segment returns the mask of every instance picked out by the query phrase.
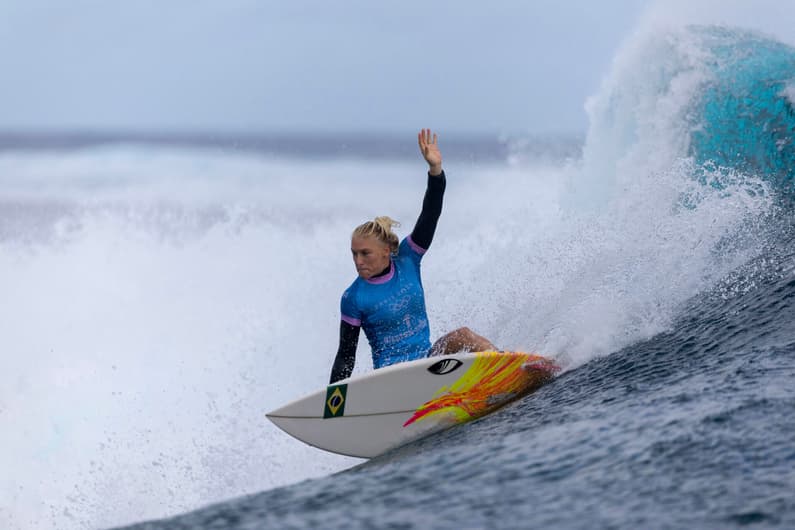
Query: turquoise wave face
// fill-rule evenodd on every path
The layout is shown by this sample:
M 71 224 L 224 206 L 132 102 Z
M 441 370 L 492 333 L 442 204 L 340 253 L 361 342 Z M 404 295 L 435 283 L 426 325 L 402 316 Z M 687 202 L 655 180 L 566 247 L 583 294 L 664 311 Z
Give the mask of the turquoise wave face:
M 723 28 L 702 27 L 693 29 L 703 38 L 703 42 L 710 55 L 708 66 L 712 75 L 696 104 L 692 126 L 690 153 L 700 166 L 760 175 L 776 187 L 789 193 L 795 192 L 795 110 L 792 103 L 795 98 L 795 48 L 753 33 Z

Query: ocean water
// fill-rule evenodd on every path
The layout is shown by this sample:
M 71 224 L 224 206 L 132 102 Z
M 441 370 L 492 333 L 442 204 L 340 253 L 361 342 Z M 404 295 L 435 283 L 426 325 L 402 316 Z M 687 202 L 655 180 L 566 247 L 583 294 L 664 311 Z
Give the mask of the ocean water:
M 443 218 L 422 269 L 433 338 L 465 324 L 504 348 L 534 351 L 556 358 L 566 371 L 544 389 L 492 415 L 366 462 L 316 451 L 285 435 L 265 419 L 265 412 L 326 384 L 336 349 L 340 294 L 355 276 L 348 249 L 350 230 L 363 220 L 385 214 L 402 221 L 401 235 L 409 231 L 419 211 L 426 175 L 412 136 L 366 140 L 328 137 L 259 138 L 5 135 L 0 141 L 0 324 L 4 370 L 0 371 L 0 528 L 97 528 L 144 522 L 137 528 L 532 528 L 795 527 L 795 264 L 791 169 L 795 72 L 780 66 L 795 57 L 792 48 L 744 31 L 698 27 L 640 34 L 626 44 L 600 90 L 586 103 L 592 124 L 585 138 L 448 138 L 440 131 L 448 182 Z M 730 159 L 710 143 L 718 136 L 733 150 L 748 139 L 737 131 L 773 124 L 773 146 Z M 725 53 L 751 47 L 754 55 L 775 54 L 774 60 L 736 67 Z M 742 98 L 722 88 L 746 86 L 744 96 L 764 112 L 731 120 Z M 366 341 L 361 342 L 355 372 L 371 369 Z

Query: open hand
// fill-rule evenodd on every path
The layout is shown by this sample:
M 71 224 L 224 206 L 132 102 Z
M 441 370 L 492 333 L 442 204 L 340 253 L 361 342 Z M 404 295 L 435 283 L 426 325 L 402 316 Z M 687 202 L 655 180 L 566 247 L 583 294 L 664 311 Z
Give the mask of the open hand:
M 418 134 L 418 141 L 420 150 L 424 158 L 428 163 L 430 168 L 429 173 L 434 176 L 441 174 L 442 170 L 442 156 L 438 147 L 437 136 L 434 132 L 432 135 L 431 129 L 422 129 Z

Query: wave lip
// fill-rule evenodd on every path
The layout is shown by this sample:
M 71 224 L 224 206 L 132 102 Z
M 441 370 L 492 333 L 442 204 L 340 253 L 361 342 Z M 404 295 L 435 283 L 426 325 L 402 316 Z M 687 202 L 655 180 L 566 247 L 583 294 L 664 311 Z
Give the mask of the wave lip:
M 761 175 L 779 187 L 792 191 L 795 174 L 795 111 L 791 95 L 795 78 L 795 49 L 789 46 L 752 32 L 721 27 L 694 27 L 689 29 L 700 39 L 705 49 L 709 51 L 707 66 L 711 75 L 696 103 L 696 118 L 691 136 L 690 152 L 699 163 L 734 169 L 746 173 Z
M 619 55 L 600 92 L 586 103 L 591 123 L 584 150 L 584 162 L 595 171 L 600 187 L 620 187 L 621 182 L 612 183 L 624 173 L 633 180 L 639 168 L 662 173 L 682 159 L 693 161 L 692 176 L 701 182 L 720 188 L 721 177 L 736 175 L 764 179 L 774 190 L 790 196 L 795 187 L 795 48 L 755 32 L 730 27 L 693 25 L 680 28 L 638 34 Z

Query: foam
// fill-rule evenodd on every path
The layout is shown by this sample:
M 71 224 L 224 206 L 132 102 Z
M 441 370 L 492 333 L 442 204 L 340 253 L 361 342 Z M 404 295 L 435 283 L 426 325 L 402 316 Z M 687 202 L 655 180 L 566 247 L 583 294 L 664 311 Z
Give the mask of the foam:
M 795 106 L 795 81 L 792 82 L 785 87 L 784 94 L 787 98 L 791 105 Z

